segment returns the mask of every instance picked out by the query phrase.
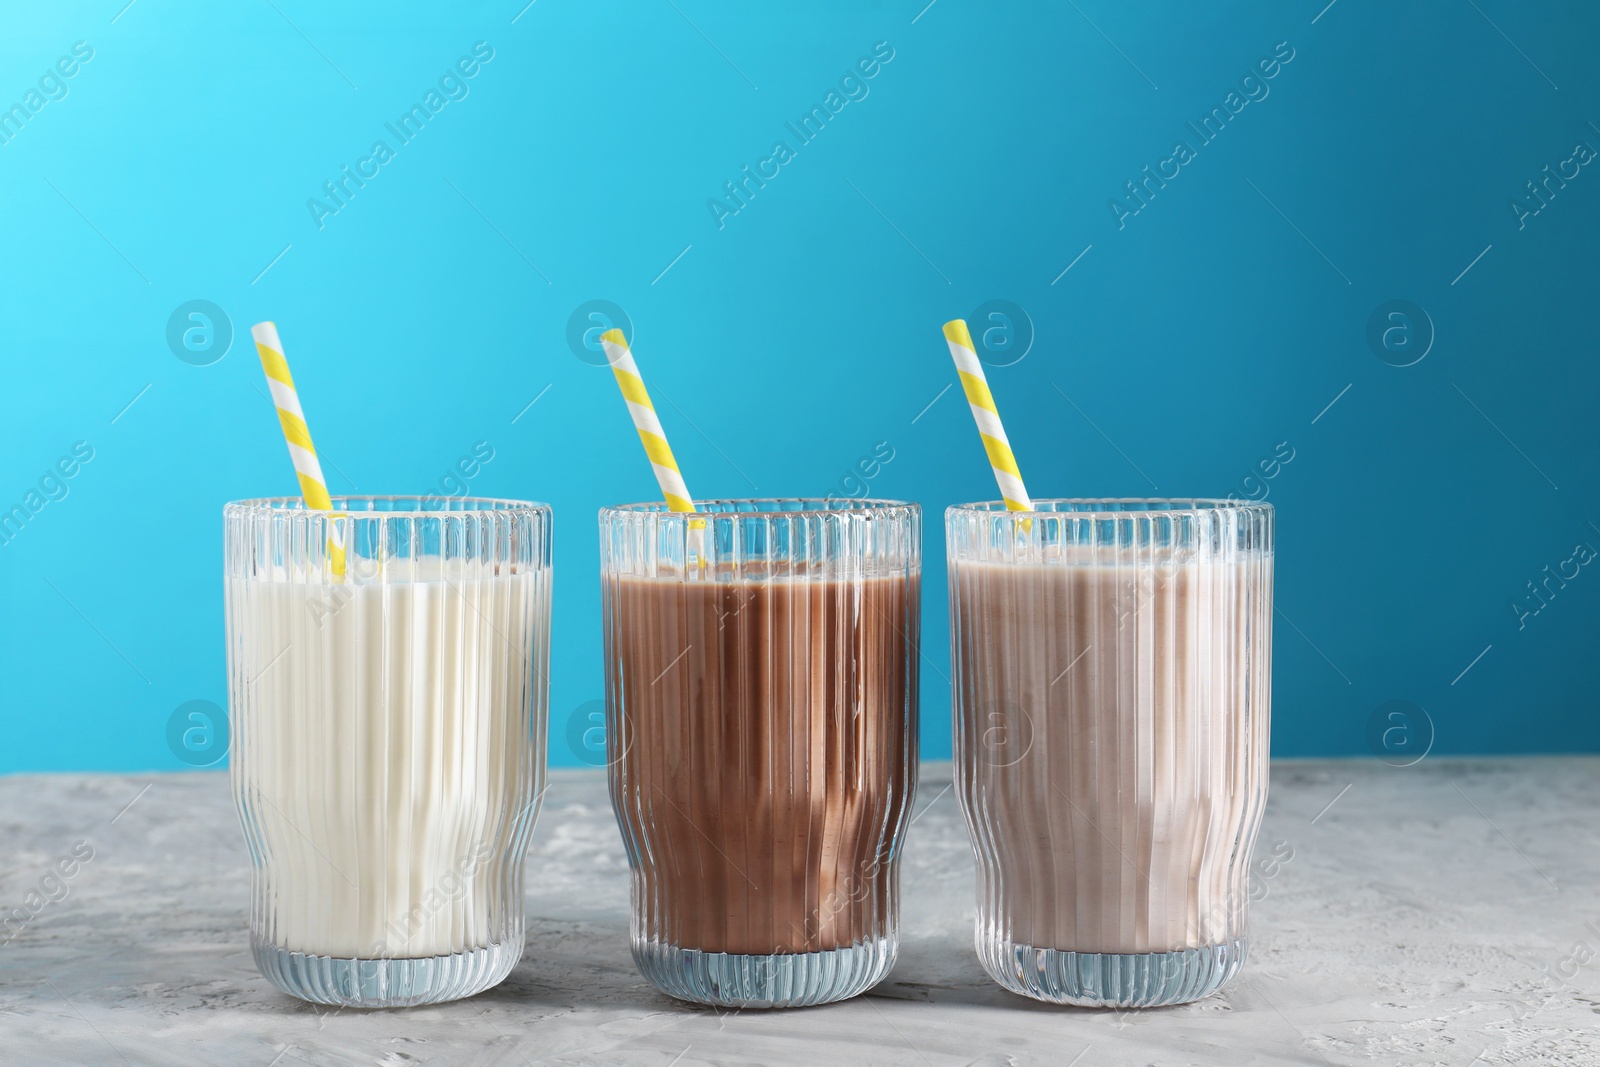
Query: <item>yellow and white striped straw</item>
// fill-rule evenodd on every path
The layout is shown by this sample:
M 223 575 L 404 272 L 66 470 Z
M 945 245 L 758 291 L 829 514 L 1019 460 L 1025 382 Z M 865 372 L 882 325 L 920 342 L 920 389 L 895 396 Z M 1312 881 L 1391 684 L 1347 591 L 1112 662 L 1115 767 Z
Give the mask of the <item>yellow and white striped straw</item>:
M 942 328 L 1002 497 L 1008 509 L 1015 511 L 1032 511 L 1032 502 L 1025 488 L 965 320 L 957 319 L 946 323 Z
M 697 511 L 671 450 L 644 383 L 632 356 L 626 339 L 620 329 L 611 329 L 601 335 L 602 345 L 630 413 L 634 425 L 654 470 L 655 476 L 669 509 L 674 512 L 693 512 Z
M 298 477 L 305 506 L 310 510 L 333 511 L 333 506 L 275 325 L 269 321 L 252 326 L 251 331 L 268 383 L 291 458 Z M 337 523 L 330 523 L 328 545 L 332 573 L 336 579 L 343 578 L 346 563 L 341 531 Z

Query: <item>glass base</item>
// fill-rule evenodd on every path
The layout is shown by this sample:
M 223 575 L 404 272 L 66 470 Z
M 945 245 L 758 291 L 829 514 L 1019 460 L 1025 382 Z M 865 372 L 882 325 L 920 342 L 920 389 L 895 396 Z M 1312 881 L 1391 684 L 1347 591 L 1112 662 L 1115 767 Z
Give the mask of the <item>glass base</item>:
M 897 935 L 856 944 L 847 948 L 810 953 L 755 955 L 706 952 L 639 940 L 633 944 L 634 959 L 643 976 L 664 993 L 688 1002 L 738 1008 L 786 1008 L 825 1004 L 852 998 L 879 983 L 893 966 L 897 953 Z
M 312 1003 L 360 1008 L 393 1008 L 438 1003 L 475 995 L 503 981 L 522 955 L 521 939 L 456 954 L 425 958 L 391 959 L 342 959 L 298 953 L 269 945 L 253 944 L 253 955 L 262 973 L 281 991 Z
M 1248 943 L 1245 937 L 1210 946 L 1177 952 L 1132 954 L 1086 953 L 1036 947 L 1005 941 L 985 943 L 980 936 L 977 952 L 986 971 L 1006 990 L 1046 1002 L 1091 1007 L 1155 1007 L 1189 1003 L 1218 991 L 1238 973 L 1247 954 Z

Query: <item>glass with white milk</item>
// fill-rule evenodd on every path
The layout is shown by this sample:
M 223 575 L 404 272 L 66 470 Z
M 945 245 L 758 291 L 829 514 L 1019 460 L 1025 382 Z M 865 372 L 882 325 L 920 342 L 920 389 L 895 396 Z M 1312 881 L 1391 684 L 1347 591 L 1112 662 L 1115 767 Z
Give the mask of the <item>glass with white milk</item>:
M 523 943 L 523 860 L 542 794 L 547 710 L 551 511 L 547 505 L 475 498 L 335 497 L 333 511 L 309 511 L 297 497 L 236 502 L 225 506 L 226 640 L 232 739 L 231 782 L 253 864 L 251 943 L 259 967 L 279 989 L 309 1001 L 364 1008 L 432 1003 L 470 996 L 502 981 L 520 957 Z

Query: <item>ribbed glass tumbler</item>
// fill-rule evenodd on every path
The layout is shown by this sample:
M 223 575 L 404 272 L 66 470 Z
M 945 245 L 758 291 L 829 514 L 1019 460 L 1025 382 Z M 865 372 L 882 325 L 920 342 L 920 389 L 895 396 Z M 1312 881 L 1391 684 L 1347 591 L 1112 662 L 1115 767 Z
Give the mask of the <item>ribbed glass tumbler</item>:
M 915 777 L 920 575 L 920 512 L 917 506 L 884 501 L 742 500 L 700 502 L 698 514 L 670 513 L 659 503 L 601 509 L 600 520 L 606 668 L 607 739 L 611 797 L 632 867 L 632 948 L 640 972 L 664 993 L 692 1002 L 743 1007 L 788 1007 L 835 1002 L 867 990 L 889 973 L 898 945 L 898 862 Z
M 375 1008 L 432 1003 L 469 996 L 502 981 L 523 950 L 523 862 L 544 779 L 549 617 L 551 515 L 547 505 L 471 498 L 335 497 L 333 512 L 308 511 L 295 498 L 243 501 L 225 507 L 226 637 L 232 731 L 231 778 L 254 871 L 250 939 L 259 969 L 282 991 L 316 1003 Z
M 947 512 L 957 786 L 978 861 L 977 953 L 989 974 L 1006 989 L 1045 1001 L 1088 1006 L 1152 1007 L 1196 1000 L 1220 989 L 1245 960 L 1249 862 L 1267 793 L 1273 553 L 1271 506 L 1206 500 L 1036 500 L 1033 513 L 1007 512 L 999 502 L 952 507 Z

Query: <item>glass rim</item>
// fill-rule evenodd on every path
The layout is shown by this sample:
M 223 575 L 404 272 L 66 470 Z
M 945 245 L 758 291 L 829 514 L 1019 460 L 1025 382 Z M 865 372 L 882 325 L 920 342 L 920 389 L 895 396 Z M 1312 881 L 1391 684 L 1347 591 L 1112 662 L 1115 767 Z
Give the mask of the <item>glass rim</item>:
M 1033 501 L 1034 505 L 1047 504 L 1087 505 L 1086 507 L 1061 510 L 1010 510 L 1003 500 L 979 501 L 949 505 L 946 509 L 946 518 L 1004 515 L 1015 519 L 1136 519 L 1227 512 L 1270 514 L 1274 511 L 1273 506 L 1265 501 L 1233 500 L 1222 498 L 1178 498 L 1114 497 L 1110 498 L 1038 498 Z M 1144 505 L 1135 507 L 1108 507 L 1104 505 Z
M 665 501 L 647 501 L 603 506 L 598 510 L 601 519 L 643 516 L 687 520 L 700 519 L 714 521 L 746 517 L 783 518 L 836 515 L 860 515 L 890 517 L 919 515 L 922 507 L 918 502 L 878 498 L 800 497 L 756 497 L 752 498 L 716 498 L 695 500 L 696 505 L 766 505 L 821 504 L 830 506 L 805 508 L 781 507 L 759 507 L 753 510 L 726 510 L 686 512 L 670 511 Z
M 548 503 L 508 498 L 473 496 L 438 496 L 443 507 L 381 510 L 372 508 L 323 510 L 308 508 L 301 496 L 286 495 L 243 499 L 224 503 L 224 513 L 241 512 L 255 514 L 290 514 L 299 513 L 314 516 L 337 516 L 356 519 L 377 518 L 437 518 L 470 514 L 480 515 L 549 513 L 553 510 Z M 366 502 L 385 501 L 419 502 L 430 498 L 430 494 L 341 494 L 330 497 L 335 502 L 362 501 Z M 475 505 L 470 507 L 450 506 L 462 504 Z

